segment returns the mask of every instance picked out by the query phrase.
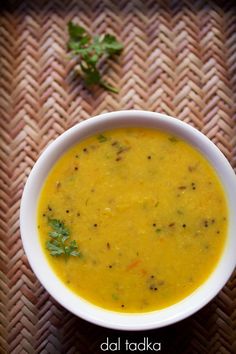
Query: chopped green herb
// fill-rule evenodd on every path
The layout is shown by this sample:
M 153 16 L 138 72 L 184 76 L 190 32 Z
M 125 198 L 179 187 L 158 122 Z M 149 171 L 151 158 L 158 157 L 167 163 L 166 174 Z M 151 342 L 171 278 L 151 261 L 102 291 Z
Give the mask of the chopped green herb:
M 68 229 L 67 229 L 62 221 L 55 219 L 48 219 L 49 226 L 53 229 L 49 233 L 49 235 L 51 239 L 46 242 L 46 248 L 51 252 L 49 253 L 53 256 L 59 256 L 63 255 L 67 257 L 68 256 L 79 256 L 81 255 L 79 251 L 78 250 L 78 246 L 75 240 L 70 240 L 72 241 L 67 240 L 70 238 L 70 233 Z
M 100 143 L 106 142 L 108 139 L 107 137 L 102 134 L 101 134 L 99 135 L 98 135 L 97 139 L 98 139 Z
M 158 228 L 158 229 L 155 230 L 156 233 L 160 233 L 162 230 Z
M 123 48 L 123 44 L 117 41 L 116 37 L 110 34 L 106 34 L 101 36 L 97 36 L 91 37 L 86 31 L 83 27 L 77 25 L 70 21 L 68 25 L 69 38 L 68 47 L 72 54 L 78 58 L 79 67 L 77 70 L 83 78 L 87 86 L 95 85 L 99 85 L 105 89 L 112 92 L 117 93 L 118 91 L 117 89 L 110 85 L 106 81 L 102 79 L 101 74 L 98 68 L 98 65 L 102 58 L 109 58 L 115 54 L 119 55 Z
M 171 141 L 173 143 L 174 143 L 178 142 L 177 138 L 173 136 L 172 136 L 168 138 L 170 142 Z

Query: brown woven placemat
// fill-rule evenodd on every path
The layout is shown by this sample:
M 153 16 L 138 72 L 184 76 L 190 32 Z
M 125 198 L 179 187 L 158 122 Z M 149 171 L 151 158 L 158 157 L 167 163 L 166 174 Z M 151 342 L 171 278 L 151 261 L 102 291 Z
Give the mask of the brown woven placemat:
M 162 353 L 172 354 L 195 353 L 236 353 L 236 276 L 232 277 L 217 297 L 203 309 L 188 319 L 166 328 L 147 332 L 126 333 L 104 329 L 86 322 L 69 313 L 56 303 L 41 286 L 30 269 L 22 247 L 19 229 L 19 210 L 21 194 L 28 174 L 38 156 L 48 143 L 69 127 L 80 121 L 102 112 L 124 109 L 145 109 L 170 114 L 195 126 L 214 141 L 236 168 L 236 9 L 231 1 L 188 1 L 116 0 L 13 1 L 1 0 L 0 5 L 0 123 L 1 135 L 0 166 L 1 182 L 0 201 L 1 205 L 0 272 L 0 353 L 100 353 L 99 345 L 108 337 L 141 341 L 144 336 L 162 343 Z M 108 93 L 100 89 L 90 92 L 84 87 L 79 78 L 73 77 L 66 51 L 67 31 L 66 24 L 71 19 L 75 19 L 94 33 L 110 32 L 116 34 L 126 47 L 117 62 L 112 63 L 109 73 L 110 83 L 121 88 L 118 95 Z

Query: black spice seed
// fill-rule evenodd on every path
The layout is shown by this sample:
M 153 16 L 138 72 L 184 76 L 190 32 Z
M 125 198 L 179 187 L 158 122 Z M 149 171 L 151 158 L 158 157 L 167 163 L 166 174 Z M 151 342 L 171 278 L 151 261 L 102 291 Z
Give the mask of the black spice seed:
M 48 207 L 48 210 L 51 211 L 52 211 L 52 209 L 49 205 Z
M 123 304 L 120 306 L 123 308 L 126 306 Z
M 183 224 L 182 227 L 185 228 L 186 228 L 186 224 Z
M 120 161 L 122 158 L 121 157 L 117 157 L 116 160 L 116 161 Z
M 78 169 L 77 165 L 75 168 L 74 166 L 74 170 L 78 170 Z
M 217 230 L 217 234 L 220 234 L 220 232 L 221 231 Z
M 173 222 L 169 224 L 169 227 L 171 227 L 175 226 L 175 223 Z
M 208 221 L 206 219 L 204 222 L 204 226 L 207 227 L 208 227 Z
M 149 289 L 153 291 L 157 291 L 159 289 L 156 287 L 157 286 L 153 284 L 149 286 Z
M 211 221 L 213 225 L 215 223 L 215 219 L 213 219 Z
M 110 270 L 112 267 L 112 265 L 109 265 Z
M 83 152 L 87 152 L 87 148 L 85 148 L 84 147 Z
M 77 158 L 80 156 L 76 155 L 74 156 Z
M 153 275 L 151 275 L 150 278 L 152 279 L 156 276 Z
M 47 215 L 44 213 L 43 216 L 44 217 Z
M 92 226 L 97 227 L 97 224 L 96 223 Z
M 106 245 L 108 249 L 112 248 L 110 247 L 110 243 L 108 241 Z
M 156 225 L 157 224 L 153 223 L 153 227 L 156 227 Z
M 69 210 L 66 210 L 66 213 L 69 213 Z
M 150 154 L 147 158 L 150 160 L 151 158 Z
M 78 218 L 80 215 L 79 211 L 77 214 Z

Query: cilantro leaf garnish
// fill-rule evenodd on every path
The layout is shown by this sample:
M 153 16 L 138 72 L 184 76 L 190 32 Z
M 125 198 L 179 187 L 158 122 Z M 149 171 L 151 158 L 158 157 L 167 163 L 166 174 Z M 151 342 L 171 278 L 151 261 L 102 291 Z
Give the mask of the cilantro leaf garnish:
M 49 231 L 48 235 L 50 236 L 50 241 L 49 239 L 46 243 L 46 247 L 49 251 L 52 256 L 59 256 L 63 255 L 67 257 L 70 256 L 81 256 L 81 254 L 78 250 L 78 246 L 75 240 L 73 240 L 69 241 L 70 235 L 70 233 L 68 229 L 67 229 L 62 221 L 55 219 L 48 219 L 49 226 L 52 228 L 52 231 Z
M 109 139 L 107 137 L 102 134 L 99 134 L 97 137 L 98 141 L 101 143 L 105 142 Z
M 77 25 L 70 21 L 68 24 L 69 39 L 68 44 L 68 48 L 71 52 L 73 56 L 77 57 L 78 66 L 75 68 L 84 80 L 87 86 L 98 85 L 109 91 L 116 93 L 118 92 L 117 88 L 110 85 L 107 81 L 103 80 L 100 72 L 98 66 L 102 58 L 110 58 L 115 54 L 119 55 L 123 48 L 123 44 L 117 41 L 116 37 L 112 35 L 108 34 L 93 37 L 89 35 L 83 27 Z

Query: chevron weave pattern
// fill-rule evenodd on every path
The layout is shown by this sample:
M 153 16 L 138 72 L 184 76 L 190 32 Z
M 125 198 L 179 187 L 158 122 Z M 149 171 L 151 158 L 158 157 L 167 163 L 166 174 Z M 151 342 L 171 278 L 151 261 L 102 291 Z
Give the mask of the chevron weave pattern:
M 19 212 L 20 200 L 25 181 L 40 152 L 54 139 L 72 125 L 89 117 L 103 112 L 124 109 L 144 109 L 161 112 L 178 117 L 196 127 L 215 142 L 236 169 L 236 7 L 229 1 L 212 1 L 98 0 L 49 0 L 9 1 L 0 2 L 0 173 L 1 179 L 0 200 L 1 226 L 0 249 L 0 353 L 69 353 L 100 353 L 99 345 L 107 336 L 133 339 L 140 342 L 144 336 L 162 343 L 162 353 L 173 354 L 194 353 L 198 354 L 236 353 L 236 276 L 232 277 L 220 294 L 206 307 L 190 318 L 165 329 L 136 333 L 123 333 L 100 328 L 77 318 L 59 306 L 41 286 L 30 269 L 22 247 L 19 231 Z M 111 64 L 108 77 L 111 84 L 120 87 L 120 93 L 116 95 L 97 89 L 90 92 L 84 87 L 79 78 L 73 76 L 66 49 L 67 35 L 66 23 L 71 19 L 76 20 L 92 32 L 99 34 L 106 32 L 114 33 L 124 44 L 125 48 L 120 58 Z

